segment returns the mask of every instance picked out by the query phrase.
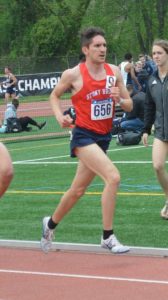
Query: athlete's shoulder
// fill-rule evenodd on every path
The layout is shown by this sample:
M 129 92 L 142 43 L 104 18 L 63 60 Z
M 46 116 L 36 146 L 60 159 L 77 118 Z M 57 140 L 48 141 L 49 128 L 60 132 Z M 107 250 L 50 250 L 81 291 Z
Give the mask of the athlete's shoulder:
M 74 88 L 76 84 L 77 81 L 78 83 L 80 76 L 80 70 L 78 65 L 72 68 L 66 69 L 62 74 L 61 78 L 59 82 L 59 85 L 57 83 L 57 86 L 63 85 L 63 86 L 67 88 L 74 89 Z
M 72 68 L 67 69 L 62 73 L 62 77 L 65 78 L 69 77 L 71 80 L 76 78 L 78 75 L 79 77 L 80 71 L 79 65 L 78 65 Z
M 120 71 L 119 67 L 113 64 L 108 64 L 108 65 L 113 72 L 116 77 Z

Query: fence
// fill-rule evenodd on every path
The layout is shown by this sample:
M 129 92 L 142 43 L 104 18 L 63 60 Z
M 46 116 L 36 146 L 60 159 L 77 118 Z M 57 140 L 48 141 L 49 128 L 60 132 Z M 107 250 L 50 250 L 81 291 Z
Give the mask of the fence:
M 0 59 L 0 73 L 4 73 L 3 72 L 5 66 L 10 66 L 15 74 L 20 75 L 25 74 L 44 73 L 57 72 L 61 72 L 68 68 L 71 68 L 77 64 L 78 64 L 79 60 L 79 56 L 77 55 L 75 56 L 59 56 L 50 58 L 40 57 L 19 57 L 15 59 L 3 58 Z M 117 63 L 117 57 L 113 54 L 114 55 L 109 55 L 108 54 L 107 59 L 110 63 L 119 64 L 119 60 Z
M 33 61 L 32 58 L 18 58 L 17 60 L 13 61 L 8 60 L 8 64 L 6 60 L 0 60 L 0 66 L 9 64 L 13 69 L 17 70 L 15 73 L 18 80 L 18 93 L 21 97 L 19 98 L 20 104 L 18 111 L 18 117 L 27 116 L 31 117 L 40 122 L 47 121 L 47 124 L 45 128 L 41 130 L 33 127 L 31 131 L 11 134 L 0 134 L 0 141 L 14 141 L 18 140 L 39 138 L 46 137 L 52 137 L 65 136 L 69 134 L 70 129 L 61 129 L 56 121 L 48 101 L 48 97 L 51 91 L 60 78 L 62 71 L 67 68 L 72 67 L 78 63 L 78 57 L 58 57 L 60 58 L 44 59 L 40 58 Z M 71 106 L 70 94 L 66 93 L 65 97 L 61 102 L 62 110 L 65 110 Z M 3 99 L 0 99 L 0 120 L 3 120 L 6 107 Z M 6 88 L 5 86 L 0 87 L 0 98 L 3 98 Z M 37 72 L 43 70 L 42 74 Z M 28 75 L 18 75 L 20 74 L 30 74 Z M 45 74 L 44 70 L 49 72 Z M 1 77 L 1 81 L 3 81 L 3 77 Z

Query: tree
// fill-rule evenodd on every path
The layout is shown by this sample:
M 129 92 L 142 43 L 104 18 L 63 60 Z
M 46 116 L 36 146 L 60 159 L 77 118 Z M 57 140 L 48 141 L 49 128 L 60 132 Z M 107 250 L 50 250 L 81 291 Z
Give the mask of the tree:
M 165 38 L 168 33 L 168 25 L 167 21 L 168 13 L 168 0 L 162 0 L 90 0 L 16 0 L 10 1 L 0 0 L 0 5 L 1 13 L 0 17 L 1 35 L 1 49 L 0 47 L 1 56 L 5 54 L 12 57 L 25 56 L 42 56 L 51 57 L 57 55 L 79 54 L 80 48 L 78 34 L 84 27 L 93 26 L 97 26 L 101 27 L 105 30 L 108 43 L 109 53 L 110 57 L 119 57 L 119 59 L 128 51 L 134 52 L 135 57 L 140 52 L 149 53 L 151 48 L 152 43 L 155 38 Z

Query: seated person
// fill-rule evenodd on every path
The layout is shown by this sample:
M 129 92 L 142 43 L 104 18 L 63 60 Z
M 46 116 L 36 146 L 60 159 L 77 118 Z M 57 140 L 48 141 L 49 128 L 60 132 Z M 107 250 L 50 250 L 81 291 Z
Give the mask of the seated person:
M 21 131 L 30 131 L 31 129 L 32 128 L 27 126 L 30 124 L 39 128 L 40 129 L 41 129 L 46 125 L 46 121 L 42 123 L 39 123 L 37 122 L 33 119 L 27 116 L 18 118 L 17 115 L 17 109 L 19 105 L 19 100 L 17 99 L 13 99 L 12 102 L 13 103 L 7 104 L 7 108 L 5 112 L 4 119 L 2 126 L 0 128 L 0 133 L 4 133 L 8 131 L 7 126 L 7 120 L 11 118 L 16 118 L 18 119 L 21 126 Z
M 126 112 L 122 118 L 120 122 L 120 126 L 122 130 L 128 130 L 139 131 L 141 132 L 143 128 L 144 124 L 144 109 L 145 93 L 143 92 L 138 92 L 137 94 L 133 94 L 133 85 L 129 84 L 131 85 L 127 85 L 127 88 L 131 97 L 133 101 L 133 110 L 130 112 Z

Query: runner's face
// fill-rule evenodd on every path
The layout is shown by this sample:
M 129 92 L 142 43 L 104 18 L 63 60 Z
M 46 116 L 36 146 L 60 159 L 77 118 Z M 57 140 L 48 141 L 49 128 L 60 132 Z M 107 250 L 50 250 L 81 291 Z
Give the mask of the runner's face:
M 152 53 L 153 59 L 156 64 L 156 65 L 161 67 L 167 64 L 168 60 L 168 55 L 164 49 L 162 47 L 155 45 L 154 47 L 153 45 Z
M 105 38 L 99 35 L 98 35 L 93 38 L 91 44 L 90 43 L 88 47 L 83 47 L 85 48 L 84 50 L 86 57 L 89 57 L 92 62 L 97 63 L 103 63 L 105 61 L 106 57 L 107 48 Z

